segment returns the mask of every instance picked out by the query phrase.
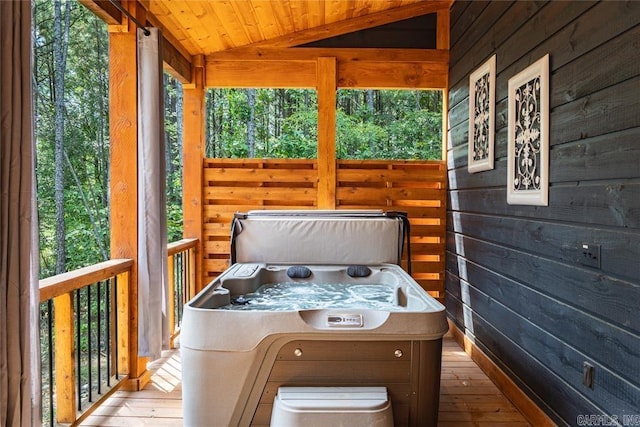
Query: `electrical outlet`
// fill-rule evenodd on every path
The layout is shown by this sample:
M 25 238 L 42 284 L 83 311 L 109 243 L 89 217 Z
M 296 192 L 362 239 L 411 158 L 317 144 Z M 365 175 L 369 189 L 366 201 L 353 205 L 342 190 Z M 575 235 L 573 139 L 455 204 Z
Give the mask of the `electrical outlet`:
M 599 269 L 601 268 L 601 250 L 600 245 L 587 243 L 582 243 L 578 249 L 578 262 L 583 265 Z
M 595 370 L 594 366 L 589 363 L 585 361 L 584 363 L 583 361 L 583 381 L 582 379 L 583 385 L 584 385 L 589 388 L 593 389 L 594 376 L 595 374 L 594 370 Z

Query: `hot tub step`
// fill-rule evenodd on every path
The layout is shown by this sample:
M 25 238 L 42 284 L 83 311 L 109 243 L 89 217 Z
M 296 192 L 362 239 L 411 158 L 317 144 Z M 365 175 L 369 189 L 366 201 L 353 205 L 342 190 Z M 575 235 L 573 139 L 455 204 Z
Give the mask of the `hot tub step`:
M 271 422 L 271 427 L 291 427 L 295 426 L 316 427 L 322 427 L 332 425 L 341 425 L 359 427 L 377 426 L 382 427 L 393 427 L 393 415 L 386 387 L 280 387 L 275 398 Z

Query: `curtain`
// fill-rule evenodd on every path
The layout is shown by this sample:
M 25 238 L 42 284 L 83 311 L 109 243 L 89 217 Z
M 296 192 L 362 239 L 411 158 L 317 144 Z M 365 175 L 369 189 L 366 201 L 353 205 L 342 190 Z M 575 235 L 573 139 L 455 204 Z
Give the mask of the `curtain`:
M 138 317 L 139 355 L 156 359 L 160 357 L 162 349 L 168 347 L 167 296 L 167 261 L 165 151 L 164 130 L 163 74 L 160 43 L 162 36 L 156 28 L 149 28 L 150 34 L 145 36 L 143 29 L 138 29 L 137 35 L 138 43 L 138 282 Z
M 39 374 L 32 375 L 32 369 L 39 365 L 38 323 L 37 238 L 35 208 L 34 164 L 34 144 L 32 121 L 31 3 L 27 1 L 0 1 L 0 214 L 0 426 L 22 426 L 39 425 Z

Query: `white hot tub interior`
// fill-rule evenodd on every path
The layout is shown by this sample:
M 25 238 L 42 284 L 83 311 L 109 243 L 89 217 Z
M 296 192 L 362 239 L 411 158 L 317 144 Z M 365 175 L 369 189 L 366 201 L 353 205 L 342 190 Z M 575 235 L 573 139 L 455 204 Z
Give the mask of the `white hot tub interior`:
M 351 274 L 348 266 L 328 266 L 324 265 L 294 266 L 248 263 L 250 264 L 237 264 L 217 280 L 210 290 L 192 303 L 192 307 L 211 309 L 272 311 L 336 308 L 356 308 L 393 311 L 412 310 L 423 310 L 431 301 L 423 296 L 423 292 L 415 286 L 415 282 L 408 280 L 395 265 L 367 266 L 351 266 L 369 273 L 365 276 L 356 276 Z M 291 277 L 291 269 L 305 269 L 310 273 L 307 277 Z

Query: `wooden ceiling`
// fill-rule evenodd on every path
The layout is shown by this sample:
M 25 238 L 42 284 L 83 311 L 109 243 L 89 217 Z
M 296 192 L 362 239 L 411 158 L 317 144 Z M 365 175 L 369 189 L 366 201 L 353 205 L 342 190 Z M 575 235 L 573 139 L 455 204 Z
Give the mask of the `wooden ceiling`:
M 127 15 L 132 16 L 137 22 L 159 28 L 165 40 L 163 44 L 163 57 L 165 69 L 184 84 L 194 86 L 195 70 L 204 68 L 205 87 L 317 87 L 317 60 L 320 56 L 337 58 L 337 87 L 372 88 L 445 88 L 447 83 L 449 38 L 449 10 L 454 0 L 153 0 L 78 0 L 106 22 L 111 33 L 129 33 L 135 27 Z M 435 49 L 399 48 L 312 48 L 299 46 L 401 21 L 429 14 L 437 14 Z
M 452 1 L 396 0 L 219 0 L 209 1 L 187 0 L 142 0 L 142 4 L 149 14 L 147 19 L 173 37 L 173 41 L 177 43 L 192 56 L 209 54 L 248 46 L 289 47 L 413 17 L 449 8 Z

